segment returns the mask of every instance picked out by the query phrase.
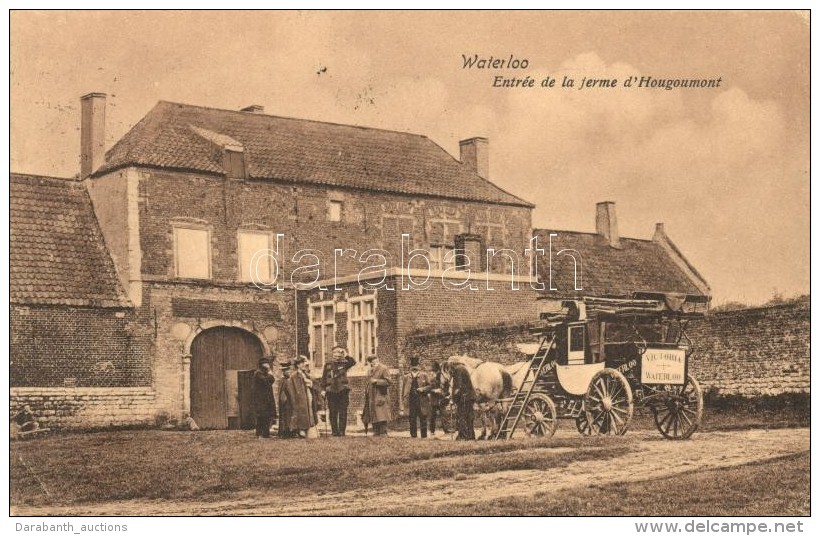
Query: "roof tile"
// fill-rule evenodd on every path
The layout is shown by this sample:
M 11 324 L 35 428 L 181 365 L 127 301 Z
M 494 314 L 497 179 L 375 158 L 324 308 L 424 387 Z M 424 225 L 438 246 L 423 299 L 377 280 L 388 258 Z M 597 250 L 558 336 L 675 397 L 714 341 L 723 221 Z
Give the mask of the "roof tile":
M 533 205 L 507 192 L 475 173 L 425 136 L 385 130 L 200 107 L 161 101 L 106 154 L 106 163 L 96 175 L 127 166 L 156 166 L 224 174 L 220 144 L 240 144 L 244 149 L 247 171 L 251 178 L 306 183 L 506 204 L 529 207 Z
M 87 193 L 82 183 L 68 179 L 16 174 L 10 174 L 10 247 L 9 251 L 10 273 L 10 302 L 22 304 L 52 304 L 106 307 L 121 307 L 129 305 L 104 242 Z
M 694 283 L 675 263 L 661 245 L 652 241 L 629 238 L 620 238 L 621 249 L 612 248 L 605 238 L 593 233 L 536 229 L 533 233 L 538 237 L 539 247 L 547 248 L 551 232 L 558 235 L 552 237 L 552 285 L 559 290 L 551 292 L 562 297 L 589 296 L 628 296 L 635 292 L 672 292 L 699 295 L 703 294 Z M 568 254 L 558 255 L 564 249 L 575 250 L 580 254 L 578 284 L 583 290 L 575 291 L 575 278 L 574 261 Z M 547 285 L 550 280 L 550 262 L 544 259 L 538 264 L 539 279 Z

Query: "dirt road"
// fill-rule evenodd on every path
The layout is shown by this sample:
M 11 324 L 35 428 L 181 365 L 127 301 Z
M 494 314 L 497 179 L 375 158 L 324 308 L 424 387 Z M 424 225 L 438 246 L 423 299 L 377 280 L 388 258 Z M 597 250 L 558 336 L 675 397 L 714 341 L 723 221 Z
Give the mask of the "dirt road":
M 337 493 L 291 495 L 286 502 L 279 496 L 252 491 L 236 494 L 227 499 L 206 502 L 196 501 L 137 500 L 56 507 L 13 507 L 14 515 L 319 515 L 340 515 L 368 510 L 373 513 L 385 508 L 418 505 L 420 509 L 434 505 L 469 503 L 498 497 L 529 496 L 538 493 L 560 493 L 573 488 L 587 486 L 592 482 L 600 484 L 622 481 L 640 481 L 702 469 L 734 466 L 809 450 L 810 436 L 809 429 L 780 429 L 771 431 L 755 430 L 695 434 L 691 440 L 684 442 L 661 440 L 656 432 L 643 433 L 638 450 L 613 459 L 577 462 L 552 470 L 517 470 L 467 476 L 463 478 L 409 482 L 402 485 Z M 570 449 L 546 449 L 544 456 L 555 456 Z

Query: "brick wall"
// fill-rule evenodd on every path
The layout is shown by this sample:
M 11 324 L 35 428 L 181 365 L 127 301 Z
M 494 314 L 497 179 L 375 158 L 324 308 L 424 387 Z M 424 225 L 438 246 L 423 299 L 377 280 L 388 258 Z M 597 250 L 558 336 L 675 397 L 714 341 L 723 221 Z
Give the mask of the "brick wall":
M 211 230 L 213 280 L 236 281 L 238 272 L 237 233 L 238 229 L 262 229 L 284 234 L 284 268 L 287 279 L 298 264 L 290 261 L 298 250 L 311 249 L 322 253 L 322 279 L 334 275 L 334 249 L 354 249 L 357 255 L 368 249 L 379 248 L 386 250 L 396 265 L 400 264 L 401 232 L 412 234 L 412 246 L 418 248 L 434 245 L 454 245 L 456 234 L 467 232 L 481 234 L 485 247 L 508 248 L 522 255 L 531 235 L 531 208 L 431 198 L 424 198 L 359 190 L 331 188 L 307 185 L 291 185 L 259 180 L 238 181 L 200 174 L 154 170 L 139 170 L 139 215 L 142 273 L 151 276 L 173 277 L 173 225 L 188 223 L 202 225 Z M 354 274 L 366 266 L 348 253 L 338 257 L 337 275 Z M 338 222 L 327 221 L 330 201 L 342 201 L 342 219 Z M 495 270 L 504 271 L 508 263 L 500 256 L 494 261 Z
M 796 303 L 710 314 L 703 320 L 693 324 L 688 331 L 697 348 L 692 369 L 704 389 L 715 388 L 719 394 L 752 396 L 810 392 L 810 302 Z
M 150 344 L 143 335 L 144 327 L 133 310 L 67 307 L 63 306 L 12 306 L 10 314 L 10 387 L 134 387 L 151 385 Z
M 397 291 L 397 321 L 396 336 L 399 342 L 399 348 L 407 348 L 406 340 L 415 335 L 442 332 L 449 334 L 466 330 L 466 337 L 477 336 L 479 341 L 484 341 L 493 326 L 516 325 L 529 323 L 537 320 L 541 302 L 536 301 L 537 293 L 526 283 L 520 283 L 517 290 L 512 290 L 510 282 L 493 281 L 491 285 L 494 290 L 487 290 L 487 282 L 481 280 L 481 274 L 477 274 L 475 284 L 479 290 L 452 290 L 443 287 L 441 280 L 436 280 L 428 290 Z M 404 365 L 408 354 L 400 351 L 400 364 Z M 473 346 L 466 340 L 460 346 Z M 446 355 L 466 352 L 451 352 Z
M 81 428 L 98 428 L 112 426 L 153 425 L 156 415 L 154 391 L 147 387 L 132 387 L 100 388 L 88 387 L 66 388 L 44 387 L 12 387 L 10 391 L 10 415 L 12 416 L 26 404 L 30 405 L 41 426 L 60 429 Z

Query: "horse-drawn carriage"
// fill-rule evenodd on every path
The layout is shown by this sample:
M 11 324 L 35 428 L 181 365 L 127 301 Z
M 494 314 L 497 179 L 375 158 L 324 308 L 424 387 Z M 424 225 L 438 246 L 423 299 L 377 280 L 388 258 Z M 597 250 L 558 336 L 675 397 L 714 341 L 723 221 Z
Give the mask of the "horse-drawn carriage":
M 685 332 L 690 319 L 703 316 L 708 306 L 708 297 L 651 293 L 637 293 L 630 299 L 594 298 L 559 302 L 561 307 L 540 314 L 544 324 L 533 330 L 541 334 L 541 343 L 507 408 L 494 438 L 510 438 L 519 426 L 529 435 L 550 436 L 555 433 L 559 419 L 571 419 L 582 434 L 624 434 L 628 428 L 635 406 L 649 410 L 661 435 L 670 439 L 689 438 L 701 423 L 703 407 L 702 391 L 697 381 L 689 372 L 689 360 L 695 348 Z

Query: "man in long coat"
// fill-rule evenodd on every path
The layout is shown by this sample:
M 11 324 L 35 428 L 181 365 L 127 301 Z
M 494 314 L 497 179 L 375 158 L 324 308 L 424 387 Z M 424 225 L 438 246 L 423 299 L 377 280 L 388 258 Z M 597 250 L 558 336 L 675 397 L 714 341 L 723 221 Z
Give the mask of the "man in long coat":
M 271 364 L 269 359 L 264 358 L 259 360 L 258 367 L 254 372 L 253 379 L 253 401 L 256 418 L 256 436 L 259 438 L 266 438 L 270 437 L 270 428 L 273 420 L 276 416 L 276 411 L 273 392 L 273 386 L 275 378 L 271 370 Z
M 307 437 L 308 430 L 316 425 L 316 420 L 314 408 L 314 396 L 312 390 L 312 380 L 305 373 L 301 364 L 307 359 L 301 355 L 296 361 L 294 369 L 284 385 L 285 392 L 290 412 L 290 416 L 288 428 L 292 431 L 297 432 L 303 437 Z
M 419 359 L 411 356 L 410 361 L 411 370 L 403 376 L 402 389 L 400 400 L 400 412 L 403 416 L 406 409 L 408 413 L 410 434 L 412 438 L 416 438 L 420 427 L 421 438 L 427 438 L 427 420 L 431 413 L 431 404 L 429 392 L 432 383 L 426 372 L 419 370 Z
M 368 373 L 365 395 L 365 404 L 362 419 L 365 424 L 372 423 L 375 436 L 387 436 L 387 423 L 392 419 L 389 395 L 389 388 L 392 383 L 389 376 L 389 369 L 381 363 L 376 355 L 369 355 L 367 360 L 371 367 Z
M 282 377 L 279 382 L 278 389 L 279 419 L 278 437 L 283 438 L 290 438 L 294 437 L 295 432 L 290 429 L 291 415 L 292 414 L 287 396 L 286 386 L 290 377 L 296 367 L 292 362 L 288 361 L 280 364 L 282 371 Z
M 462 440 L 475 439 L 474 420 L 474 404 L 476 399 L 476 395 L 470 377 L 470 372 L 464 365 L 456 364 L 452 369 L 452 398 L 456 406 L 458 433 L 456 439 Z

